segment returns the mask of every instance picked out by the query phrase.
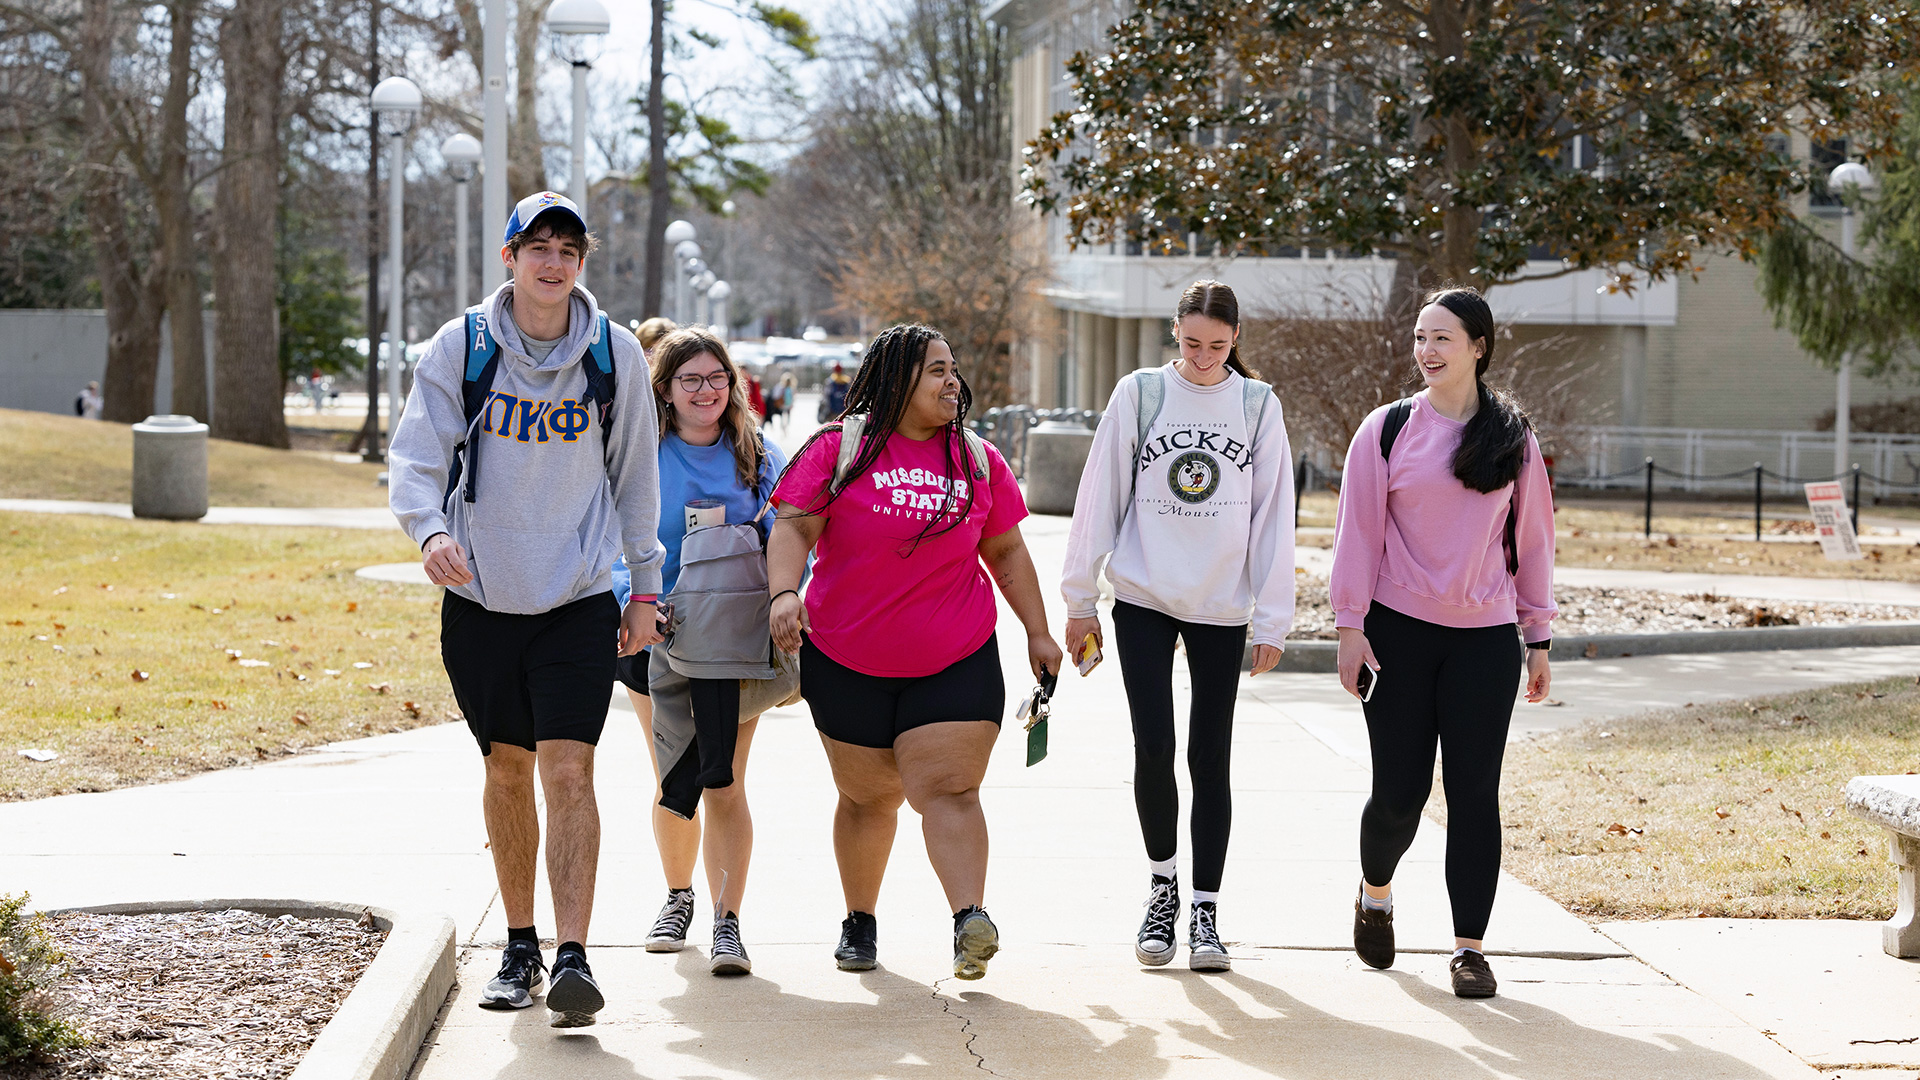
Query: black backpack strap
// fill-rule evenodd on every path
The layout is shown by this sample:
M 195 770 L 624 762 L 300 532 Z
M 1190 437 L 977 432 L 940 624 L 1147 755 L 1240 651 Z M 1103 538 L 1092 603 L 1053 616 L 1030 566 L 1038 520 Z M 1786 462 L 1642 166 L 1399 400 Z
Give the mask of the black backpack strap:
M 1509 512 L 1506 520 L 1504 532 L 1504 544 L 1510 576 L 1517 576 L 1518 563 L 1516 537 L 1516 506 L 1510 497 Z M 1517 483 L 1514 491 L 1517 495 Z
M 443 512 L 455 491 L 460 489 L 463 472 L 466 480 L 463 498 L 468 502 L 474 502 L 477 479 L 477 455 L 473 446 L 475 423 L 485 408 L 497 370 L 499 350 L 497 342 L 487 328 L 485 313 L 476 307 L 465 314 L 465 360 L 462 387 L 465 433 L 455 447 L 446 490 L 443 496 Z
M 1380 452 L 1383 460 L 1389 459 L 1393 445 L 1409 420 L 1413 407 L 1413 398 L 1403 398 L 1390 406 L 1384 419 L 1380 435 Z

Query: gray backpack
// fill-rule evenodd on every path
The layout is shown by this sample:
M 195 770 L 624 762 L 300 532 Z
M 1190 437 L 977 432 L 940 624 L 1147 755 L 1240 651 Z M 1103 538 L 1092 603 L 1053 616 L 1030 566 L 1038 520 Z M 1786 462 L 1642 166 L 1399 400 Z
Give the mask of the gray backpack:
M 760 524 L 770 505 L 771 478 L 762 477 L 760 513 L 751 521 L 696 528 L 683 537 L 680 555 L 681 571 L 667 600 L 674 608 L 669 640 L 661 647 L 670 669 L 689 678 L 768 680 L 783 678 L 792 663 L 783 664 L 770 638 L 769 621 L 770 603 L 764 533 Z

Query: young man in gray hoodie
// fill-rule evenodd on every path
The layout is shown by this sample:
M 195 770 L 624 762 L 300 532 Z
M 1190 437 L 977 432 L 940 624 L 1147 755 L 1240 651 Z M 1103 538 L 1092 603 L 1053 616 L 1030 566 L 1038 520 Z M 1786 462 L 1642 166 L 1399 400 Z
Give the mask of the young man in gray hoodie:
M 593 786 L 594 750 L 606 717 L 616 658 L 660 641 L 655 606 L 665 554 L 657 539 L 656 412 L 644 353 L 630 331 L 605 319 L 578 277 L 595 243 L 577 206 L 561 195 L 542 191 L 519 202 L 509 220 L 501 256 L 513 277 L 471 312 L 441 327 L 422 360 L 390 449 L 391 509 L 421 550 L 429 579 L 444 587 L 441 652 L 455 695 L 485 759 L 484 815 L 510 935 L 499 973 L 481 994 L 483 1009 L 525 1009 L 545 978 L 533 908 L 540 835 L 534 788 L 536 771 L 546 798 L 548 871 L 559 943 L 546 1000 L 554 1027 L 588 1026 L 605 1003 L 584 955 L 596 877 L 600 826 Z M 632 573 L 633 600 L 622 613 L 612 592 L 611 564 L 622 552 Z

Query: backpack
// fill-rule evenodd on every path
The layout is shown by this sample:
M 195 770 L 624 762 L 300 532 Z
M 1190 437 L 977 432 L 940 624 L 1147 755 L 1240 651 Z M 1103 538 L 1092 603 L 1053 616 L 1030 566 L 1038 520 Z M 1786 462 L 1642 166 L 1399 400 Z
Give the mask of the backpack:
M 1164 407 L 1165 395 L 1165 379 L 1160 369 L 1140 369 L 1132 374 L 1139 391 L 1136 440 L 1132 476 L 1132 490 L 1136 492 L 1147 436 Z M 1243 404 L 1250 452 L 1267 402 L 1273 397 L 1271 384 L 1246 377 L 1243 384 Z
M 476 306 L 465 313 L 465 364 L 462 393 L 466 425 L 461 441 L 455 445 L 446 491 L 443 496 L 443 513 L 465 474 L 464 501 L 475 502 L 477 479 L 477 445 L 474 436 L 475 425 L 485 409 L 498 368 L 499 344 L 488 328 L 484 308 Z M 588 384 L 582 404 L 594 403 L 603 444 L 612 415 L 615 386 L 609 320 L 603 312 L 599 317 L 587 350 L 591 363 L 583 364 Z
M 696 528 L 686 533 L 681 543 L 679 575 L 668 598 L 673 611 L 669 640 L 663 648 L 665 660 L 673 671 L 688 678 L 729 678 L 754 681 L 793 679 L 792 687 L 780 686 L 778 701 L 788 697 L 788 690 L 797 690 L 797 668 L 783 661 L 772 644 L 769 628 L 770 599 L 765 548 L 766 535 L 759 526 L 771 505 L 772 477 L 762 475 L 758 491 L 762 508 L 752 521 Z
M 852 479 L 852 467 L 862 443 L 868 418 L 867 414 L 855 414 L 842 419 L 842 435 L 830 489 L 831 493 L 836 495 L 843 490 Z M 984 440 L 970 428 L 961 427 L 961 433 L 971 462 L 973 479 L 977 483 L 985 483 L 990 477 L 990 467 Z
M 1413 398 L 1409 397 L 1399 400 L 1389 407 L 1381 429 L 1379 444 L 1383 462 L 1388 460 L 1393 446 L 1409 419 L 1414 406 Z M 1518 563 L 1517 558 L 1515 505 L 1510 495 L 1509 509 L 1504 528 L 1503 544 L 1510 576 L 1517 575 Z

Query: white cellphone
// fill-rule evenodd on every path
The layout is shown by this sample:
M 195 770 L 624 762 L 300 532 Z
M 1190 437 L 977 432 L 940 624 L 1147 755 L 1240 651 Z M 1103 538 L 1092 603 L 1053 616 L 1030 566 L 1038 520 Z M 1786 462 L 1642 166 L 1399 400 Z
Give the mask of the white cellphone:
M 1359 698 L 1364 703 L 1370 702 L 1379 681 L 1378 671 L 1363 662 L 1356 678 L 1356 685 L 1359 692 Z

